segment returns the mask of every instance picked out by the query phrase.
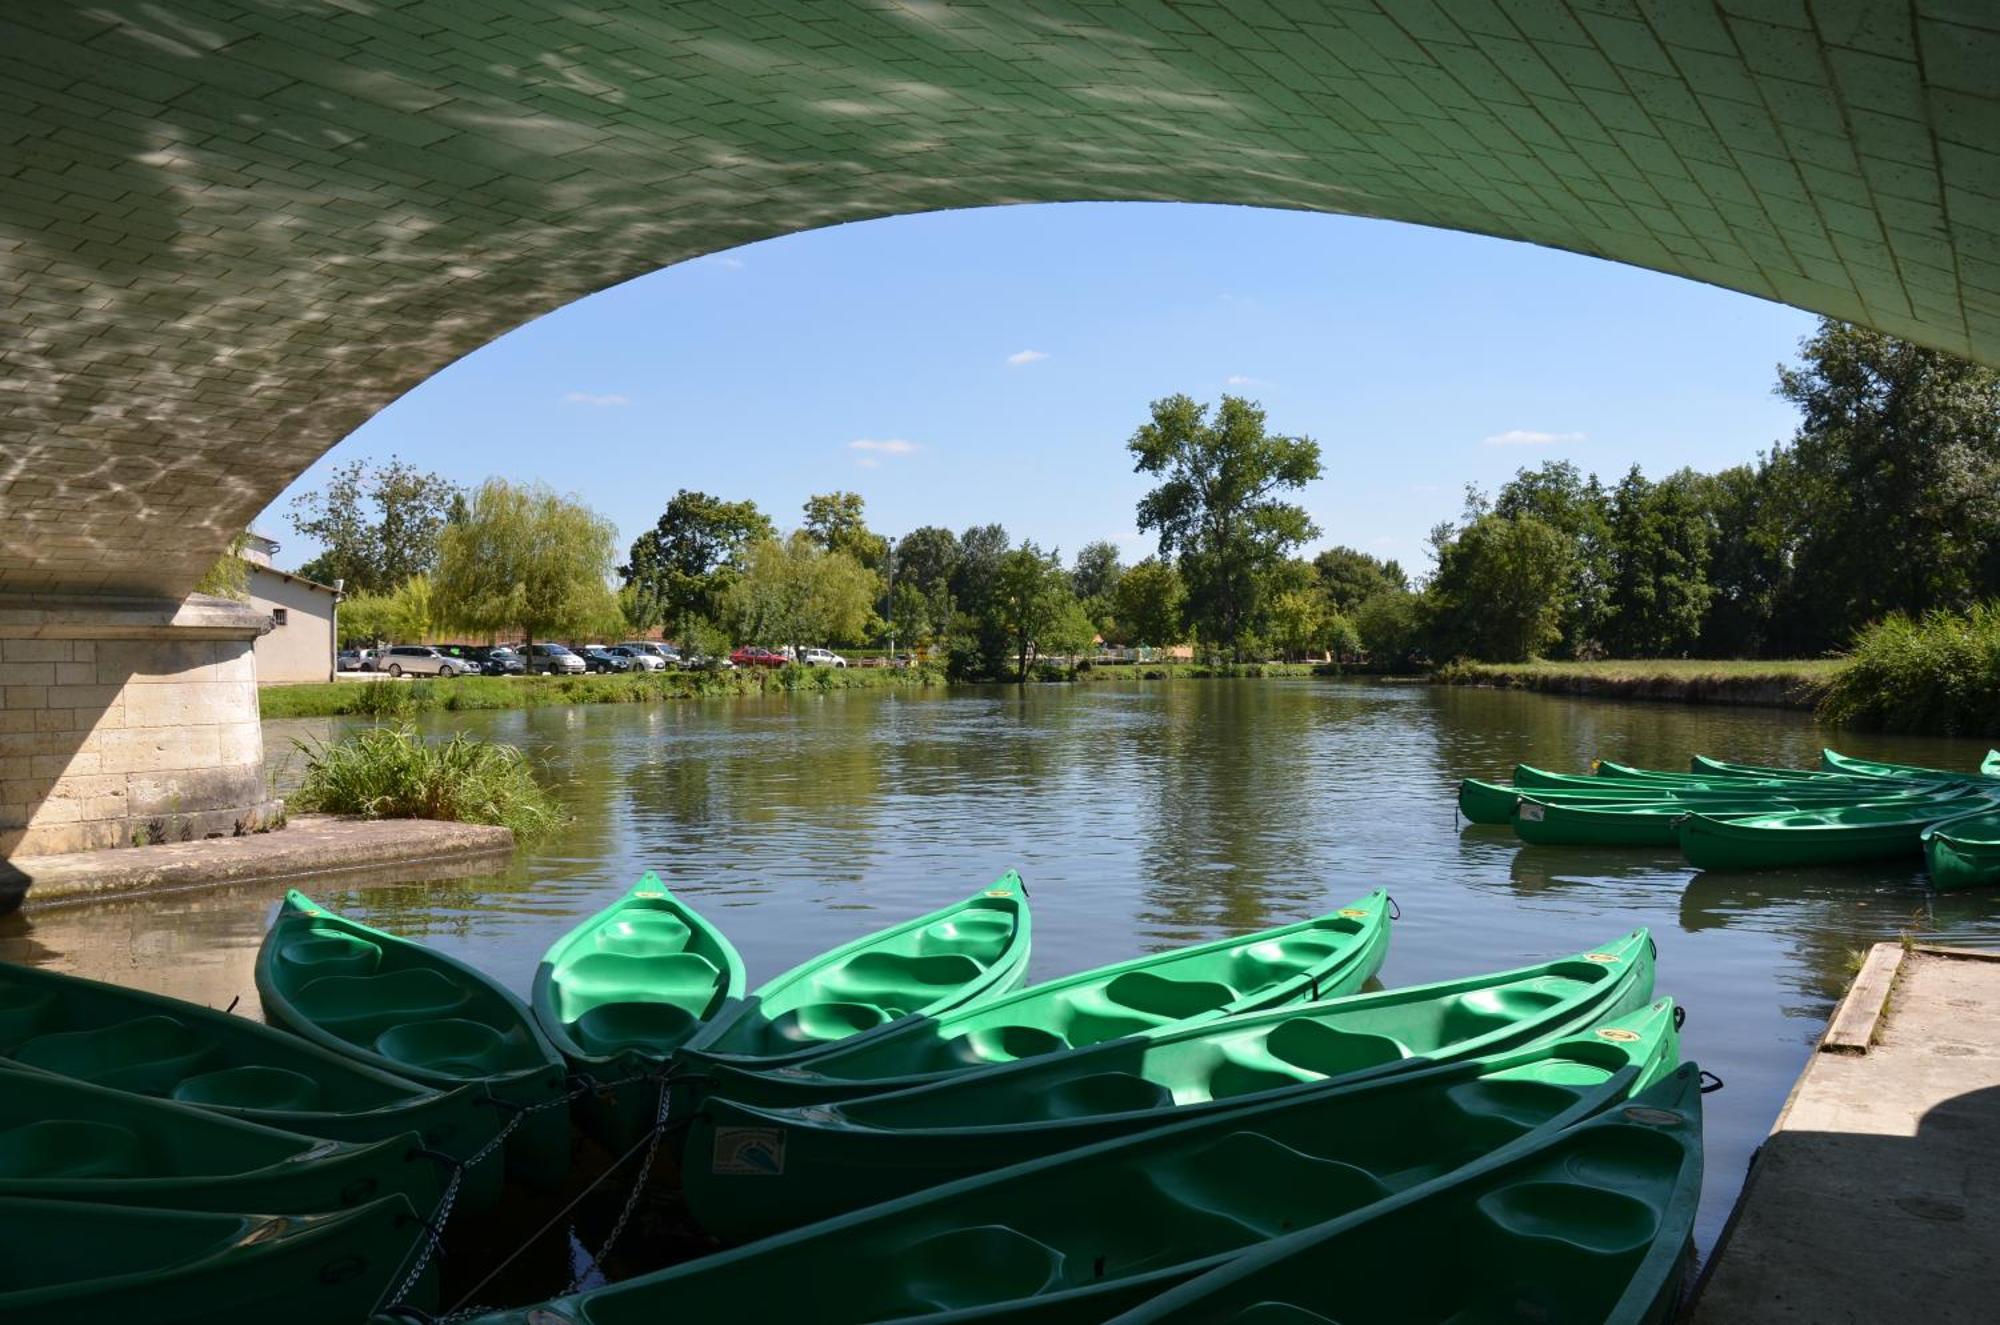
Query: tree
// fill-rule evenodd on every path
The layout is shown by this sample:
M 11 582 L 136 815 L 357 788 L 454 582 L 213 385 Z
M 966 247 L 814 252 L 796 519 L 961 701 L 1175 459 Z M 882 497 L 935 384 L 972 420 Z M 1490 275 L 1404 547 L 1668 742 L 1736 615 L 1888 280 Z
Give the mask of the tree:
M 660 622 L 677 635 L 691 617 L 715 618 L 747 546 L 776 535 L 772 523 L 751 501 L 729 502 L 702 492 L 682 489 L 670 501 L 653 529 L 640 536 L 631 546 L 628 562 L 617 569 L 623 583 L 651 602 Z
M 1109 541 L 1101 540 L 1086 544 L 1077 554 L 1071 576 L 1074 595 L 1091 621 L 1094 633 L 1109 634 L 1113 627 L 1115 593 L 1118 582 L 1124 572 L 1117 546 Z
M 1338 546 L 1321 551 L 1313 560 L 1325 596 L 1336 612 L 1351 613 L 1361 602 L 1386 591 L 1407 591 L 1407 577 L 1397 562 L 1380 560 L 1350 547 Z
M 440 626 L 440 612 L 431 580 L 428 576 L 414 575 L 405 580 L 387 599 L 388 609 L 386 621 L 389 638 L 413 642 L 431 639 L 438 633 Z
M 339 643 L 343 646 L 372 646 L 394 638 L 396 634 L 394 625 L 395 599 L 393 595 L 377 594 L 364 591 L 353 595 L 343 594 L 337 613 Z
M 561 495 L 541 484 L 516 485 L 495 477 L 482 484 L 472 496 L 464 521 L 448 525 L 441 539 L 438 570 L 432 582 L 439 619 L 460 628 L 491 633 L 518 627 L 530 641 L 587 632 L 618 615 L 617 603 L 608 583 L 615 558 L 616 527 L 575 498 Z
M 299 569 L 303 577 L 329 583 L 342 579 L 346 592 L 391 592 L 412 576 L 433 572 L 438 561 L 440 536 L 461 493 L 457 485 L 437 474 L 421 471 L 394 457 L 377 467 L 364 457 L 333 469 L 324 486 L 295 498 L 288 519 L 294 530 L 320 544 L 322 552 Z
M 1235 652 L 1256 611 L 1260 572 L 1318 533 L 1302 507 L 1279 500 L 1275 494 L 1300 487 L 1321 476 L 1320 450 L 1310 438 L 1267 435 L 1264 410 L 1239 397 L 1224 395 L 1211 423 L 1208 408 L 1181 394 L 1153 402 L 1150 421 L 1137 430 L 1128 443 L 1137 471 L 1164 479 L 1138 504 L 1139 529 L 1158 532 L 1161 556 L 1178 555 L 1190 611 L 1204 636 Z
M 617 600 L 620 618 L 620 633 L 636 638 L 643 638 L 661 626 L 664 615 L 659 601 L 637 584 L 626 584 L 618 591 Z
M 959 610 L 976 615 L 983 613 L 991 596 L 1001 560 L 1012 545 L 1004 528 L 997 523 L 967 528 L 960 538 L 958 555 L 950 573 L 949 588 Z
M 1057 554 L 1044 554 L 1033 542 L 1026 542 L 1001 558 L 991 605 L 997 627 L 1009 639 L 1016 661 L 1016 680 L 1025 681 L 1034 658 L 1041 653 L 1079 651 L 1088 645 L 1093 629 L 1076 598 L 1072 583 Z
M 1587 657 L 1600 652 L 1609 608 L 1610 550 L 1609 501 L 1596 475 L 1585 476 L 1569 461 L 1547 461 L 1536 470 L 1522 469 L 1498 493 L 1489 510 L 1505 519 L 1531 515 L 1557 531 L 1568 544 L 1570 568 L 1559 609 L 1557 651 L 1571 657 Z M 1487 512 L 1483 504 L 1468 502 L 1467 522 Z
M 861 495 L 852 491 L 810 496 L 804 504 L 804 531 L 826 551 L 844 553 L 869 570 L 880 572 L 885 565 L 889 547 L 888 540 L 867 527 L 864 516 L 866 503 Z
M 1128 643 L 1153 647 L 1168 647 L 1179 643 L 1186 638 L 1184 619 L 1186 592 L 1178 571 L 1171 563 L 1157 557 L 1149 557 L 1128 569 L 1120 579 L 1115 595 L 1114 616 L 1120 632 Z
M 238 533 L 230 542 L 222 556 L 206 571 L 193 587 L 193 592 L 242 601 L 247 601 L 250 563 L 242 556 L 251 536 L 247 530 Z
M 1710 552 L 1710 521 L 1701 477 L 1685 469 L 1658 483 L 1649 482 L 1635 465 L 1614 491 L 1611 502 L 1605 643 L 1615 655 L 1630 657 L 1683 656 L 1697 644 L 1713 593 L 1706 576 Z
M 1270 596 L 1268 611 L 1270 640 L 1287 660 L 1296 660 L 1310 654 L 1315 656 L 1323 649 L 1329 623 L 1337 616 L 1330 612 L 1325 597 L 1314 590 L 1291 588 Z
M 1825 319 L 1803 345 L 1797 367 L 1780 367 L 1777 394 L 1799 407 L 1803 417 L 1773 476 L 1785 482 L 1797 546 L 1786 611 L 1806 627 L 1799 642 L 1813 648 L 1843 642 L 1863 624 L 1896 609 L 1915 616 L 1940 607 L 1965 607 L 2000 590 L 2000 372 L 1880 333 Z
M 894 565 L 897 585 L 915 585 L 927 598 L 950 592 L 952 578 L 961 556 L 959 537 L 947 529 L 935 526 L 922 526 L 904 536 L 895 546 Z
M 810 534 L 801 529 L 783 540 L 768 537 L 752 544 L 744 556 L 742 570 L 725 595 L 724 612 L 740 640 L 760 640 L 791 647 L 796 654 L 804 648 L 859 639 L 867 632 L 877 585 L 874 575 L 845 552 L 828 552 Z
M 1710 608 L 1703 621 L 1700 651 L 1708 657 L 1778 656 L 1787 649 L 1792 631 L 1778 613 L 1788 595 L 1795 539 L 1783 495 L 1787 485 L 1788 456 L 1763 457 L 1758 465 L 1739 465 L 1706 477 L 1703 486 L 1713 536 L 1708 575 L 1713 591 Z
M 1407 669 L 1415 665 L 1423 649 L 1423 627 L 1420 596 L 1405 590 L 1387 589 L 1365 600 L 1354 608 L 1352 621 L 1359 648 L 1373 665 L 1393 669 Z
M 1433 535 L 1438 566 L 1424 594 L 1433 651 L 1439 657 L 1462 656 L 1491 661 L 1522 661 L 1536 655 L 1559 639 L 1567 587 L 1573 571 L 1571 542 L 1557 529 L 1534 515 L 1505 516 L 1488 513 L 1451 532 L 1449 526 Z

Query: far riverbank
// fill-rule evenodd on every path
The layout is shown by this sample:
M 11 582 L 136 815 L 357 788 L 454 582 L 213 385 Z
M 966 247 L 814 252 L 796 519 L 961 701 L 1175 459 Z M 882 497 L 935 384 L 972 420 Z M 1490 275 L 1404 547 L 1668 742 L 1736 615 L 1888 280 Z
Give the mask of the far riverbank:
M 1566 695 L 1681 703 L 1765 707 L 1814 712 L 1847 660 L 1832 658 L 1777 661 L 1673 659 L 1574 662 L 1536 661 L 1518 664 L 1452 663 L 1438 669 L 1431 678 L 1441 684 L 1523 689 Z

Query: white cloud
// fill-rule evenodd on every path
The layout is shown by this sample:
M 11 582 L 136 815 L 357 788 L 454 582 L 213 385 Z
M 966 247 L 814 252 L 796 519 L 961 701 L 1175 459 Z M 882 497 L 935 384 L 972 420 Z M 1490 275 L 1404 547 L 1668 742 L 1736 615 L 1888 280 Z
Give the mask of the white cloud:
M 1579 432 L 1554 432 L 1518 429 L 1517 428 L 1483 438 L 1483 444 L 1491 446 L 1543 446 L 1576 444 L 1586 440 L 1586 434 Z
M 1008 356 L 1006 362 L 1012 366 L 1023 366 L 1043 360 L 1049 357 L 1047 352 L 1031 349 L 1024 349 Z
M 1224 385 L 1232 387 L 1256 387 L 1276 385 L 1268 379 L 1238 373 L 1240 374 L 1231 374 L 1224 379 Z
M 849 449 L 860 451 L 894 455 L 909 455 L 921 449 L 915 442 L 900 438 L 884 439 L 872 439 L 865 438 L 854 440 L 848 443 Z
M 596 394 L 579 391 L 569 391 L 561 398 L 567 403 L 595 407 L 618 407 L 630 404 L 630 398 L 622 394 L 611 393 L 603 394 Z

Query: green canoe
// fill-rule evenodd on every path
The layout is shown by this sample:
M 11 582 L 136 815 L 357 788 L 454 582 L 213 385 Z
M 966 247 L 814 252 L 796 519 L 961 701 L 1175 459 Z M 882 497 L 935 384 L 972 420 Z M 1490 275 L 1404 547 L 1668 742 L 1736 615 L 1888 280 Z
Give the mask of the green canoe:
M 425 1151 L 417 1133 L 365 1144 L 318 1140 L 151 1098 L 13 1065 L 0 1069 L 0 1195 L 206 1211 L 255 1211 L 280 1214 L 331 1212 L 395 1193 L 426 1214 L 437 1205 L 448 1171 Z
M 1903 806 L 1828 807 L 1731 818 L 1713 818 L 1696 811 L 1678 821 L 1678 843 L 1688 862 L 1703 870 L 1745 870 L 1840 864 L 1921 854 L 1921 832 L 1929 824 L 1992 805 L 1986 797 L 1969 796 L 1954 800 L 1939 800 Z
M 1920 837 L 1932 886 L 1940 891 L 1953 891 L 1971 887 L 2000 883 L 2000 810 L 1989 809 L 1977 813 L 1935 823 L 1925 828 Z
M 1850 790 L 1834 797 L 1793 795 L 1760 797 L 1748 792 L 1741 801 L 1703 801 L 1693 804 L 1683 800 L 1577 803 L 1523 793 L 1511 821 L 1516 835 L 1528 843 L 1542 845 L 1635 846 L 1675 848 L 1679 841 L 1678 821 L 1694 809 L 1711 818 L 1733 818 L 1832 808 L 1872 808 L 1891 807 L 1941 799 L 1935 790 L 1912 792 L 1879 787 L 1871 793 L 1865 789 Z
M 824 1325 L 896 1320 L 1090 1324 L 1286 1233 L 1333 1219 L 1620 1104 L 1679 1061 L 1670 1000 L 1612 1027 L 1483 1062 L 1451 1064 L 1345 1086 L 1333 1085 L 1050 1156 L 970 1178 L 544 1307 L 487 1319 L 484 1325 L 586 1321 L 594 1325 L 646 1325 L 658 1321 L 811 1321 Z M 755 1163 L 782 1162 L 782 1140 L 763 1145 Z
M 226 1322 L 281 1322 L 285 1325 L 353 1325 L 367 1316 L 387 1291 L 422 1228 L 410 1206 L 401 1197 L 387 1197 L 344 1212 L 301 1216 L 196 1212 L 0 1197 L 0 1319 L 12 1325 L 216 1325 Z
M 1642 1007 L 1651 997 L 1654 955 L 1647 931 L 1639 929 L 1598 951 L 1495 974 L 1242 1015 L 1193 1027 L 1152 1032 L 961 1074 L 932 1086 L 796 1109 L 761 1109 L 712 1096 L 693 1119 L 682 1163 L 688 1204 L 712 1231 L 733 1239 L 806 1221 L 1062 1150 L 1215 1114 L 1284 1093 L 1318 1091 L 1327 1080 L 1392 1074 L 1439 1062 L 1499 1053 L 1578 1031 Z M 750 1151 L 772 1133 L 783 1134 L 785 1156 L 779 1172 L 762 1171 Z
M 1398 1325 L 1469 1325 L 1473 1322 L 1589 1322 L 1595 1325 L 1653 1325 L 1672 1316 L 1700 1195 L 1703 1159 L 1699 1070 L 1690 1063 L 1636 1099 L 1565 1130 L 1545 1132 L 1467 1168 L 1325 1224 L 1267 1244 L 1112 1319 L 1110 1325 L 1322 1325 L 1394 1322 Z
M 1789 801 L 1819 803 L 1849 803 L 1856 799 L 1881 799 L 1902 790 L 1895 784 L 1876 783 L 1857 792 L 1849 789 L 1751 788 L 1740 785 L 1712 787 L 1677 787 L 1665 785 L 1613 784 L 1597 787 L 1526 787 L 1467 778 L 1460 783 L 1459 810 L 1472 823 L 1506 825 L 1512 821 L 1517 803 L 1525 795 L 1540 801 L 1579 805 L 1626 805 L 1638 803 L 1679 802 L 1694 810 L 1705 804 L 1730 805 L 1767 795 Z M 1938 794 L 1933 786 L 1912 794 Z
M 481 1091 L 470 1087 L 442 1093 L 372 1068 L 263 1024 L 184 1001 L 33 967 L 0 963 L 0 1059 L 118 1090 L 165 1098 L 220 1115 L 313 1137 L 354 1142 L 381 1141 L 416 1131 L 430 1149 L 464 1160 L 474 1155 L 499 1132 L 505 1119 Z M 490 1205 L 499 1193 L 499 1165 L 488 1163 L 468 1170 L 457 1201 L 468 1210 Z
M 1960 772 L 1915 765 L 1861 759 L 1843 755 L 1829 748 L 1822 750 L 1821 761 L 1825 769 L 1854 775 L 1881 778 L 1912 778 L 1936 781 L 1964 780 L 1981 781 L 1985 774 Z
M 529 1001 L 544 1032 L 572 1067 L 597 1086 L 581 1112 L 593 1131 L 619 1151 L 653 1123 L 660 1088 L 657 1074 L 672 1054 L 729 1001 L 743 997 L 746 983 L 743 961 L 733 946 L 711 923 L 667 889 L 656 874 L 648 872 L 617 902 L 583 921 L 549 949 L 538 967 Z
M 1980 771 L 1983 775 L 1991 777 L 2000 777 L 2000 750 L 1990 750 L 1982 760 Z
M 991 1000 L 1019 986 L 1025 976 L 1031 947 L 1031 919 L 1026 889 L 1018 874 L 1010 871 L 985 889 L 938 911 L 855 939 L 775 977 L 708 1021 L 679 1054 L 683 1062 L 767 1068 L 801 1063 L 841 1043 L 857 1044 L 964 1006 Z
M 1690 762 L 1691 771 L 1698 776 L 1752 780 L 1761 779 L 1800 780 L 1829 783 L 1864 781 L 1865 776 L 1831 771 L 1824 768 L 1805 769 L 1745 764 L 1719 760 L 1703 755 L 1694 755 Z
M 1777 792 L 1795 789 L 1810 781 L 1802 777 L 1725 778 L 1630 768 L 1601 761 L 1591 775 L 1553 772 L 1526 765 L 1516 765 L 1512 782 L 1524 790 L 1535 788 L 1570 789 L 1582 791 L 1629 790 L 1647 794 L 1657 794 L 1664 791 L 1722 792 L 1742 794 L 1749 785 Z M 1822 774 L 1818 787 L 1837 780 Z
M 850 1098 L 929 1084 L 966 1071 L 1166 1027 L 1186 1027 L 1235 1014 L 1355 993 L 1377 972 L 1388 949 L 1388 894 L 1378 890 L 1324 917 L 1151 955 L 1031 986 L 993 1001 L 912 1022 L 856 1045 L 835 1047 L 804 1065 L 760 1072 L 715 1064 L 710 1091 L 741 1103 L 783 1106 Z
M 377 1069 L 441 1089 L 476 1083 L 515 1115 L 506 1148 L 507 1172 L 520 1180 L 540 1184 L 558 1182 L 569 1169 L 570 1139 L 564 1063 L 523 1002 L 490 977 L 429 947 L 347 919 L 294 890 L 288 893 L 258 953 L 255 973 L 267 1020 L 316 1044 Z

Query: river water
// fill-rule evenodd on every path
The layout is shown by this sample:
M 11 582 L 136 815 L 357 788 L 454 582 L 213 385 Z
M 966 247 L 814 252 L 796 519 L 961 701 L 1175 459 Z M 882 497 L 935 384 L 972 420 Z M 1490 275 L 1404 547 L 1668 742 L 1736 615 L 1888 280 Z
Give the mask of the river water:
M 1386 885 L 1402 907 L 1382 979 L 1404 985 L 1506 967 L 1588 947 L 1642 924 L 1659 942 L 1659 989 L 1687 1005 L 1686 1052 L 1727 1082 L 1707 1103 L 1707 1183 L 1697 1240 L 1711 1247 L 1758 1145 L 1851 973 L 1854 952 L 1903 931 L 1952 942 L 2000 944 L 2000 896 L 1930 894 L 1917 863 L 1733 876 L 1695 874 L 1676 853 L 1523 847 L 1506 829 L 1468 827 L 1456 818 L 1455 781 L 1468 774 L 1503 779 L 1516 761 L 1581 771 L 1593 756 L 1676 769 L 1695 751 L 1753 763 L 1809 765 L 1832 735 L 1797 713 L 1564 699 L 1526 693 L 1300 679 L 873 692 L 432 716 L 426 726 L 518 743 L 537 760 L 575 817 L 565 833 L 495 873 L 427 883 L 338 884 L 314 891 L 340 911 L 437 944 L 526 991 L 539 955 L 577 919 L 605 905 L 649 868 L 717 919 L 745 956 L 753 984 L 851 936 L 951 901 L 1012 867 L 1028 880 L 1035 910 L 1035 980 L 1175 945 L 1308 917 Z M 210 1001 L 254 1000 L 249 963 L 280 889 L 262 887 L 156 897 L 0 919 L 0 954 Z M 1841 735 L 1847 753 L 1972 769 L 1983 744 Z M 267 723 L 269 759 L 348 724 L 336 721 Z

